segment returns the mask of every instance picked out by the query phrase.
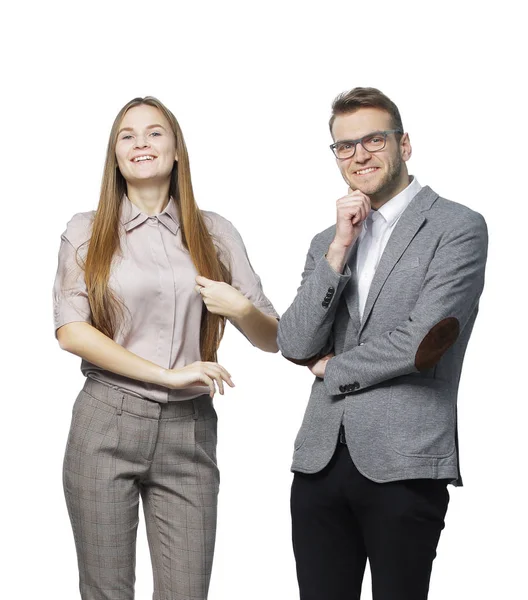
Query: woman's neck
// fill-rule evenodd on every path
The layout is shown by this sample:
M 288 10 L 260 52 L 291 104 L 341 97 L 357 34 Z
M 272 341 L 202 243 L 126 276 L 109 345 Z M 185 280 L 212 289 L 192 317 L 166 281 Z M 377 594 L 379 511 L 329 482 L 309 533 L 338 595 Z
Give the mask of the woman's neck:
M 161 213 L 167 205 L 169 200 L 169 184 L 161 186 L 157 185 L 145 186 L 138 187 L 129 185 L 127 187 L 127 195 L 130 201 L 143 213 L 152 216 Z

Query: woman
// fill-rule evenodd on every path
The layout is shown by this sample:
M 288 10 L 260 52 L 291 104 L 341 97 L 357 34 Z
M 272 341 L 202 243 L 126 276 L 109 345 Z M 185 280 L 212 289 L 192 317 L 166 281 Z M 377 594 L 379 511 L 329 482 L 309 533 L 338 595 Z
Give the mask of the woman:
M 277 316 L 250 264 L 242 240 L 232 224 L 215 213 L 198 211 L 193 195 L 187 151 L 179 125 L 170 111 L 154 97 L 132 99 L 117 115 L 110 135 L 98 211 L 74 215 L 62 237 L 54 296 L 55 331 L 61 348 L 80 356 L 86 383 L 75 403 L 64 463 L 64 488 L 78 555 L 81 597 L 86 600 L 132 600 L 139 494 L 142 498 L 154 573 L 154 599 L 162 600 L 206 599 L 214 545 L 219 477 L 216 462 L 216 415 L 211 401 L 217 387 L 221 395 L 225 385 L 234 386 L 230 374 L 215 360 L 226 317 L 258 348 L 276 353 Z

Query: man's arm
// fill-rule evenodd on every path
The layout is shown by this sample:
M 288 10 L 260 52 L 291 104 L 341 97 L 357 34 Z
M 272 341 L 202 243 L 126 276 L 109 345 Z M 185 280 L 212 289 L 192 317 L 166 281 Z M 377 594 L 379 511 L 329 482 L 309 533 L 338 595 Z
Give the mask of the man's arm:
M 351 275 L 346 259 L 351 248 L 358 238 L 362 225 L 370 210 L 370 200 L 362 192 L 349 190 L 349 194 L 336 202 L 336 229 L 334 237 L 329 246 L 319 239 L 320 234 L 313 239 L 307 257 L 301 283 L 294 301 L 279 322 L 278 337 L 279 348 L 285 357 L 299 364 L 306 364 L 329 352 L 332 348 L 331 330 L 334 320 L 339 298 Z
M 300 286 L 294 301 L 281 318 L 278 329 L 278 346 L 285 357 L 299 364 L 305 364 L 320 355 L 331 350 L 331 329 L 333 324 L 340 295 L 351 275 L 347 265 L 343 274 L 338 273 L 332 268 L 321 250 L 321 245 L 318 241 L 318 236 L 314 237 L 308 252 Z
M 453 229 L 444 235 L 430 265 L 417 302 L 408 319 L 397 327 L 375 338 L 368 339 L 365 343 L 330 359 L 326 364 L 324 380 L 328 393 L 334 395 L 361 390 L 398 376 L 422 371 L 433 367 L 455 342 L 476 307 L 484 285 L 484 275 L 487 251 L 487 230 L 485 222 L 481 215 L 473 213 L 472 221 L 458 220 L 453 223 Z

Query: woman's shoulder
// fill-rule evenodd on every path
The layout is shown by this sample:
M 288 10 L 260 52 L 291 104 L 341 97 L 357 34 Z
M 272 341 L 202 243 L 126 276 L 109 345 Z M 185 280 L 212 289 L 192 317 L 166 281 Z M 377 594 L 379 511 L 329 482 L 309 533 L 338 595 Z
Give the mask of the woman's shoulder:
M 62 235 L 62 237 L 66 238 L 74 247 L 78 247 L 89 240 L 91 236 L 91 230 L 95 215 L 95 211 L 89 211 L 74 214 L 67 224 L 66 229 Z
M 207 227 L 211 234 L 217 236 L 228 236 L 236 239 L 240 238 L 240 234 L 232 223 L 232 222 L 215 212 L 203 210 L 201 212 Z

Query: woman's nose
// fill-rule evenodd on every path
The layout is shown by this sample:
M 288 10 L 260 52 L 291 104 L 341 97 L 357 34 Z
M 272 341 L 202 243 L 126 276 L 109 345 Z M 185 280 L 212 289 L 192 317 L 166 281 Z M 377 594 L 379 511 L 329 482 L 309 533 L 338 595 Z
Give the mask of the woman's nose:
M 143 148 L 149 145 L 146 137 L 141 136 L 137 136 L 136 138 L 135 147 L 138 148 Z

